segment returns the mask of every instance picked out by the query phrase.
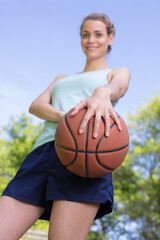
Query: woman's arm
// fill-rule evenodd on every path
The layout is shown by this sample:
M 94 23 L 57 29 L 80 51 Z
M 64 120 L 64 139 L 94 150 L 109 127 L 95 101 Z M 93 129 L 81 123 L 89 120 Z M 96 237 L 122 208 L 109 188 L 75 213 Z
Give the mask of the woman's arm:
M 51 101 L 52 97 L 51 98 L 52 89 L 55 83 L 62 78 L 66 77 L 64 76 L 60 75 L 62 76 L 58 76 L 49 86 L 42 94 L 33 101 L 29 109 L 29 112 L 34 115 L 41 119 L 51 121 L 58 122 L 65 113 L 61 111 L 58 110 L 51 105 Z
M 110 128 L 110 117 L 108 116 L 112 116 L 112 117 L 116 123 L 119 130 L 121 130 L 121 126 L 117 116 L 112 105 L 112 102 L 118 101 L 126 92 L 128 88 L 130 79 L 130 73 L 128 69 L 123 67 L 124 68 L 118 68 L 112 71 L 108 74 L 108 81 L 109 83 L 107 85 L 96 88 L 93 94 L 85 99 L 84 99 L 77 105 L 76 105 L 71 114 L 71 116 L 73 116 L 77 114 L 82 108 L 87 107 L 87 111 L 83 119 L 79 128 L 79 133 L 82 134 L 89 120 L 92 116 L 95 116 L 94 128 L 93 133 L 93 137 L 97 138 L 101 119 L 101 117 L 103 117 L 105 121 L 105 134 L 108 138 L 109 134 Z

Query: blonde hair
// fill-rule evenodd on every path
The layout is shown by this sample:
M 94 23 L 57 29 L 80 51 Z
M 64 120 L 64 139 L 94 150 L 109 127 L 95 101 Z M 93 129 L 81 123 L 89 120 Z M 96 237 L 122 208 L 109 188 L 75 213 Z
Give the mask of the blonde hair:
M 106 26 L 106 30 L 108 35 L 110 35 L 112 32 L 115 36 L 115 27 L 114 25 L 106 14 L 102 13 L 92 13 L 90 14 L 84 18 L 82 23 L 80 27 L 80 36 L 81 34 L 82 28 L 84 23 L 86 22 L 84 21 L 91 20 L 98 20 L 103 22 Z M 108 46 L 107 52 L 110 52 L 111 50 L 111 46 Z

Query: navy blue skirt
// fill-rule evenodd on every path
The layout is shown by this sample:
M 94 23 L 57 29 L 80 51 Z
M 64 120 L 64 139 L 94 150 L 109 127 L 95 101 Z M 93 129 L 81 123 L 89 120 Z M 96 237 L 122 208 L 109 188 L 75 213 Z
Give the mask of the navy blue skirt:
M 9 183 L 2 195 L 8 196 L 31 203 L 38 206 L 45 208 L 45 211 L 39 219 L 50 220 L 50 216 L 53 202 L 53 200 L 64 200 L 78 202 L 90 202 L 101 203 L 95 219 L 99 218 L 103 216 L 112 212 L 113 204 L 113 194 L 112 175 L 111 173 L 105 176 L 98 178 L 84 178 L 76 175 L 72 173 L 67 169 L 63 165 L 58 158 L 55 150 L 54 141 L 45 144 L 32 151 L 24 160 L 21 165 L 17 173 L 13 179 Z

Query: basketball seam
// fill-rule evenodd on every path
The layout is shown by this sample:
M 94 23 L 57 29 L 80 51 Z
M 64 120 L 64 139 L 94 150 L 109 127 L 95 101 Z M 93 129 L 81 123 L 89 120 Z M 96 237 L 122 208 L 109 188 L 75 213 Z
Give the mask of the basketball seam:
M 77 155 L 77 151 L 78 153 L 77 148 L 77 143 L 75 138 L 71 130 L 67 121 L 67 114 L 65 114 L 65 121 L 68 128 L 72 136 L 75 143 L 76 153 L 74 158 L 72 162 L 66 165 L 65 166 L 65 167 L 69 167 L 71 165 L 75 162 Z M 59 146 L 58 143 L 57 145 Z
M 86 172 L 86 176 L 89 177 L 88 170 L 88 166 L 87 155 L 88 151 L 87 153 L 88 147 L 88 139 L 89 127 L 90 119 L 87 125 L 86 138 L 86 142 L 85 155 L 85 166 Z
M 129 143 L 123 147 L 116 149 L 105 151 L 87 151 L 87 153 L 92 154 L 98 153 L 96 154 L 103 153 L 107 153 L 119 151 L 124 149 L 128 147 L 129 145 Z M 74 152 L 81 153 L 86 153 L 86 151 L 78 150 L 76 150 L 68 148 L 62 146 L 57 143 L 56 144 L 57 146 L 63 149 Z
M 100 144 L 100 143 L 105 136 L 105 134 L 103 135 L 102 136 L 99 140 L 96 147 L 96 152 L 98 152 L 98 148 Z M 115 122 L 111 125 L 110 130 L 113 130 L 111 129 L 115 126 Z M 118 120 L 120 117 L 121 116 L 118 116 Z M 113 149 L 112 151 L 114 151 Z M 103 121 L 104 121 L 104 120 L 103 119 Z
M 112 168 L 111 168 L 102 164 L 99 159 L 98 157 L 98 153 L 102 153 L 100 152 L 98 152 L 98 148 L 100 144 L 100 143 L 104 137 L 106 135 L 104 134 L 100 139 L 97 144 L 96 149 L 96 159 L 99 164 L 104 168 L 108 170 L 113 171 L 116 169 Z M 116 149 L 115 151 L 115 149 L 111 151 L 107 151 L 109 152 L 113 152 L 122 150 L 128 147 L 129 144 L 127 144 L 127 145 L 119 149 Z M 111 125 L 110 130 L 112 130 L 112 128 L 117 124 L 115 122 Z M 119 114 L 118 116 L 118 120 L 120 118 Z M 104 118 L 103 121 L 104 123 Z
M 104 168 L 108 170 L 114 171 L 116 168 L 111 168 L 102 164 L 100 161 L 98 157 L 98 153 L 100 152 L 96 152 L 96 158 L 98 163 Z M 129 145 L 128 143 L 126 146 L 120 149 L 119 150 L 119 151 L 124 149 L 128 147 Z

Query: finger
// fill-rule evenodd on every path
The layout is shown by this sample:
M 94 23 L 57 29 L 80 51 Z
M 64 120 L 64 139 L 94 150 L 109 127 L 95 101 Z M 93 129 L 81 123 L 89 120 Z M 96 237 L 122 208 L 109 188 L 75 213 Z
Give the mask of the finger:
M 70 114 L 72 116 L 76 115 L 79 111 L 85 107 L 86 105 L 84 101 L 82 101 L 74 107 Z
M 101 113 L 100 112 L 96 112 L 94 123 L 93 137 L 96 138 L 97 138 L 99 130 L 101 119 Z
M 108 137 L 109 137 L 110 129 L 110 117 L 107 113 L 107 116 L 106 114 L 104 118 L 105 122 L 105 136 Z
M 79 132 L 80 134 L 84 132 L 85 129 L 88 122 L 93 115 L 91 111 L 87 110 L 87 111 L 83 118 L 82 119 L 79 129 Z
M 123 130 L 122 129 L 121 124 L 117 115 L 115 111 L 114 111 L 111 116 L 115 122 L 117 126 L 119 131 Z
M 71 112 L 70 115 L 73 116 L 75 115 L 79 112 L 79 108 L 77 106 L 75 107 L 74 108 Z

